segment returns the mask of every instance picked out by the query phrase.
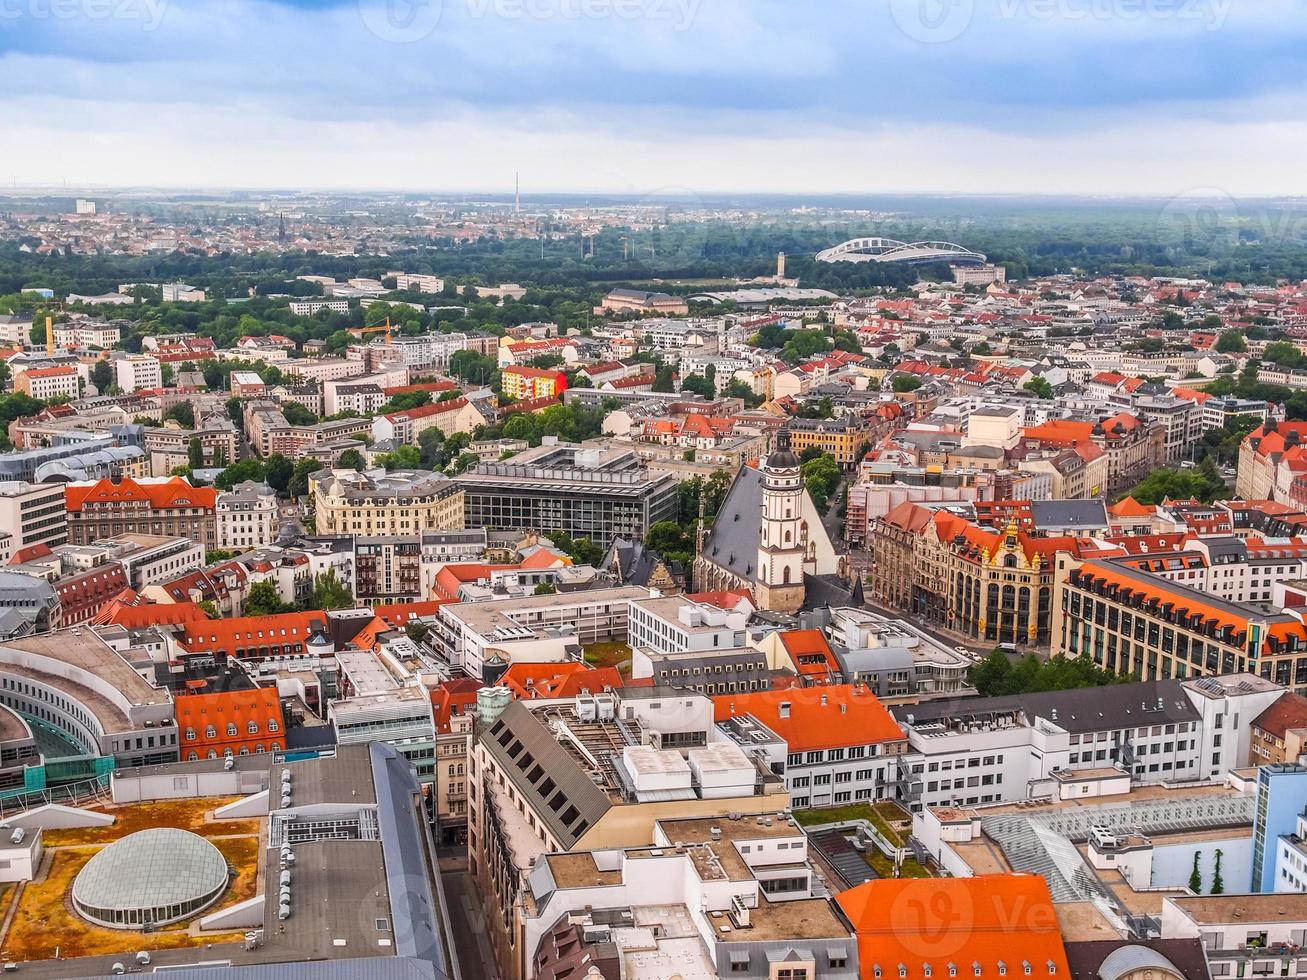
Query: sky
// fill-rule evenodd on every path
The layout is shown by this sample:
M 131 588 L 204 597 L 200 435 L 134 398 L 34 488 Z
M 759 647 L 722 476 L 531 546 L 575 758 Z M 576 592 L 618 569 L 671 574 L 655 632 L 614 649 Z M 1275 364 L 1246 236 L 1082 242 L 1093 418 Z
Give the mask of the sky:
M 1307 0 L 280 0 L 0 0 L 0 158 L 0 180 L 13 185 L 510 191 L 517 171 L 525 191 L 695 195 L 727 192 L 992 193 L 1187 196 L 1307 195 Z

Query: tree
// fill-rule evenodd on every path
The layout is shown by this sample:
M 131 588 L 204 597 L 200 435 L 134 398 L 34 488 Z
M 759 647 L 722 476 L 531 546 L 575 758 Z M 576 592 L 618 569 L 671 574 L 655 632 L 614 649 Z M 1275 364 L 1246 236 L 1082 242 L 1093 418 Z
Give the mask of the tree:
M 533 588 L 533 595 L 546 595 L 555 594 L 557 590 L 556 586 L 551 582 L 540 582 Z
M 417 469 L 422 467 L 420 448 L 409 444 L 398 447 L 394 452 L 380 455 L 376 460 L 377 464 L 382 466 L 388 471 L 399 469 Z
M 404 392 L 394 396 L 380 410 L 380 414 L 387 414 L 415 409 L 430 404 L 433 398 L 430 391 L 417 391 L 415 392 Z
M 364 461 L 362 456 L 357 449 L 348 449 L 341 453 L 337 464 L 339 468 L 347 469 L 350 468 L 360 471 L 364 468 Z
M 1242 353 L 1248 350 L 1246 341 L 1242 333 L 1236 330 L 1227 330 L 1220 335 L 1214 345 L 1215 351 L 1219 353 Z
M 674 382 L 674 375 L 671 367 L 665 365 L 659 367 L 656 372 L 654 380 L 651 386 L 651 390 L 655 392 L 666 393 L 670 393 L 675 391 Z
M 1224 890 L 1222 870 L 1222 863 L 1223 853 L 1222 849 L 1218 848 L 1215 851 L 1215 861 L 1210 890 L 1209 894 L 1216 895 L 1223 894 Z
M 289 495 L 296 498 L 304 496 L 308 493 L 308 477 L 324 467 L 321 462 L 306 458 L 299 460 L 295 465 L 287 489 Z
M 306 426 L 315 424 L 318 420 L 317 416 L 305 406 L 297 402 L 288 401 L 281 404 L 281 412 L 289 424 L 297 426 Z
M 278 453 L 271 453 L 265 463 L 265 483 L 280 495 L 287 495 L 289 484 L 294 472 L 294 464 L 286 457 Z
M 894 377 L 892 383 L 892 390 L 896 393 L 905 393 L 917 390 L 922 386 L 922 381 L 918 378 L 912 375 L 899 374 Z
M 1024 390 L 1032 392 L 1038 397 L 1042 399 L 1052 399 L 1054 396 L 1054 391 L 1050 383 L 1044 377 L 1035 377 L 1023 385 Z
M 254 584 L 250 590 L 244 606 L 244 615 L 248 617 L 269 616 L 292 611 L 294 607 L 283 602 L 274 583 L 270 581 L 262 581 Z
M 1031 654 L 1014 664 L 1003 649 L 996 649 L 984 660 L 970 668 L 969 679 L 981 696 L 990 697 L 1059 690 L 1066 690 L 1126 683 L 1136 680 L 1133 675 L 1117 675 L 1099 667 L 1086 657 L 1070 658 L 1059 656 L 1043 661 Z
M 201 469 L 204 465 L 204 460 L 203 449 L 200 440 L 196 437 L 192 437 L 188 443 L 188 464 L 192 470 Z
M 801 470 L 807 490 L 819 513 L 824 514 L 828 508 L 830 497 L 838 485 L 841 477 L 841 471 L 839 465 L 833 457 L 828 454 L 824 454 L 801 465 Z
M 1153 471 L 1148 477 L 1124 495 L 1132 497 L 1141 504 L 1156 505 L 1168 499 L 1173 500 L 1196 499 L 1204 503 L 1209 503 L 1225 494 L 1227 489 L 1215 467 L 1214 460 L 1209 455 L 1197 469 L 1181 470 L 1166 468 Z
M 100 394 L 104 394 L 109 387 L 114 384 L 115 378 L 113 369 L 107 360 L 102 359 L 95 362 L 90 371 L 90 380 Z
M 315 577 L 311 603 L 311 608 L 326 611 L 355 607 L 355 599 L 349 588 L 337 579 L 334 568 Z
M 172 418 L 185 428 L 193 429 L 195 425 L 194 407 L 188 402 L 182 402 L 171 407 L 163 413 L 162 418 L 165 421 Z
M 1192 868 L 1188 883 L 1189 890 L 1196 895 L 1201 893 L 1202 880 L 1200 869 L 1200 851 L 1195 851 L 1193 857 Z
M 264 464 L 255 457 L 248 457 L 225 468 L 217 477 L 214 482 L 217 488 L 228 492 L 237 484 L 249 481 L 259 483 L 264 482 L 265 476 Z
M 706 399 L 712 399 L 716 397 L 715 383 L 704 375 L 692 374 L 683 378 L 681 382 L 681 391 L 697 394 Z
M 196 604 L 203 611 L 212 619 L 220 619 L 221 615 L 215 603 L 211 600 L 203 600 Z
M 646 535 L 645 544 L 647 548 L 662 555 L 666 560 L 688 560 L 692 558 L 694 546 L 693 538 L 685 532 L 680 525 L 672 521 L 661 521 L 652 525 Z

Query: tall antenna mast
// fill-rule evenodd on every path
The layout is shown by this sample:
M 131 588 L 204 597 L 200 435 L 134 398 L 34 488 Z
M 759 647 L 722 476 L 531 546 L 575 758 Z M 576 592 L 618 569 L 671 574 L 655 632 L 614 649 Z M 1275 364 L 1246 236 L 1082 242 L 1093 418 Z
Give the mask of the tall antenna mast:
M 515 213 L 520 213 L 520 172 L 515 172 Z

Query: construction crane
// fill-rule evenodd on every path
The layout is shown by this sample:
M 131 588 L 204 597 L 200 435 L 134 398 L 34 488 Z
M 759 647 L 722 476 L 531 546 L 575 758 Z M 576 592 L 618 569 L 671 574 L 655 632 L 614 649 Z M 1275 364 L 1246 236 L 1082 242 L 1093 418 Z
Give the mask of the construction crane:
M 393 330 L 388 315 L 383 324 L 353 328 L 347 328 L 346 332 L 357 339 L 365 339 L 367 335 L 380 332 L 384 333 L 385 342 L 390 344 Z

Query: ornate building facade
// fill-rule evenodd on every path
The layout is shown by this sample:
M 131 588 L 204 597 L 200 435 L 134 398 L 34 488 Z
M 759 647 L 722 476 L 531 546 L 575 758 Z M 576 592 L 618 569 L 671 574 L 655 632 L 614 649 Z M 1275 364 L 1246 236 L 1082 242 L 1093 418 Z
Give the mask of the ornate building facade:
M 1010 523 L 1002 530 L 982 526 L 945 510 L 934 510 L 909 502 L 896 507 L 877 523 L 873 539 L 874 562 L 871 577 L 872 598 L 927 622 L 983 642 L 1039 647 L 1049 643 L 1054 579 L 1054 556 L 1061 551 L 1078 555 L 1093 544 L 1084 538 L 1031 536 Z

